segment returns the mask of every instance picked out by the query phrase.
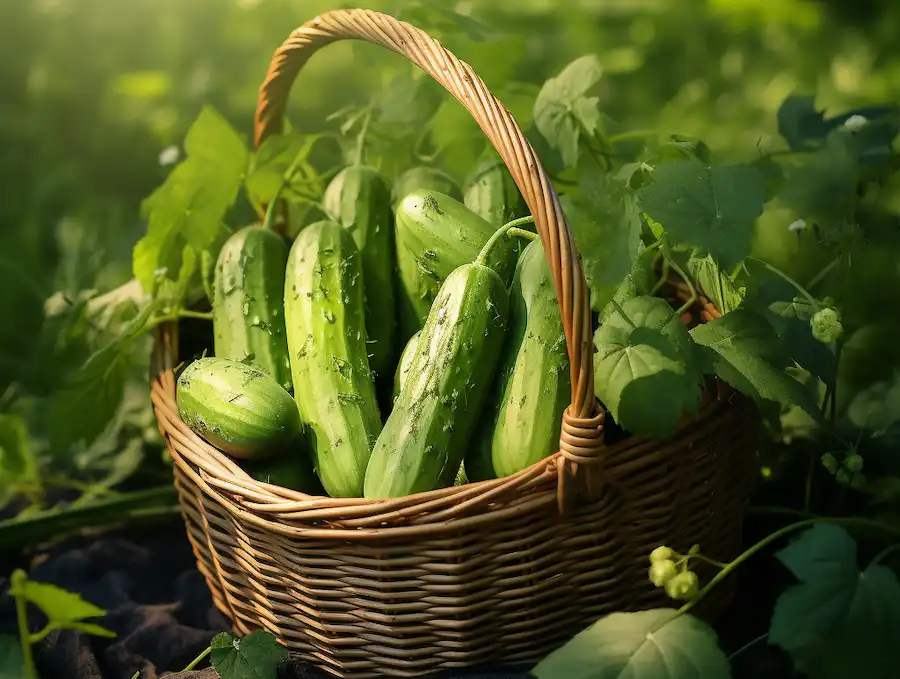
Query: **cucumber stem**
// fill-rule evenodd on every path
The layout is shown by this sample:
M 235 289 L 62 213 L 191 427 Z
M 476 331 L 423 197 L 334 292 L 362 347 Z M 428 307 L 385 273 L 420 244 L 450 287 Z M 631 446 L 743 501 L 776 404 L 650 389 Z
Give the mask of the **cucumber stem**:
M 765 261 L 749 255 L 746 259 L 757 263 L 779 277 L 792 286 L 806 298 L 816 312 L 820 310 L 819 302 L 801 285 L 795 280 L 776 267 Z
M 206 656 L 210 654 L 211 650 L 211 646 L 208 646 L 205 650 L 198 655 L 193 661 L 184 668 L 183 672 L 187 672 L 193 670 Z
M 310 150 L 304 146 L 297 153 L 292 162 L 283 175 L 278 188 L 273 198 L 267 207 L 264 220 L 261 227 L 268 230 L 274 230 L 275 215 L 277 211 L 277 203 L 283 191 L 296 171 L 300 163 L 306 156 Z
M 23 658 L 23 662 L 25 671 L 25 679 L 37 679 L 37 674 L 34 665 L 27 619 L 26 600 L 18 591 L 24 583 L 26 576 L 25 572 L 18 568 L 11 576 L 11 584 L 15 601 L 18 628 Z
M 495 231 L 485 244 L 474 262 L 480 265 L 484 265 L 491 250 L 498 240 L 504 236 L 509 230 L 522 225 L 534 222 L 534 217 L 530 215 L 528 216 L 513 220 L 504 225 Z
M 515 236 L 531 241 L 538 240 L 539 236 L 535 233 L 514 227 L 511 227 L 506 233 L 507 237 Z

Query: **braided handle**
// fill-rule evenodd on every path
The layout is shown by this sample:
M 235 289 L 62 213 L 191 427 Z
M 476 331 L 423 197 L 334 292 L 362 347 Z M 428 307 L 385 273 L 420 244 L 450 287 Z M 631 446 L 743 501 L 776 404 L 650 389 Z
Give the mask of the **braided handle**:
M 255 120 L 254 139 L 257 148 L 266 137 L 280 132 L 291 85 L 302 67 L 320 47 L 344 39 L 361 39 L 384 47 L 407 58 L 438 82 L 468 110 L 504 161 L 531 212 L 551 269 L 563 322 L 572 377 L 572 403 L 564 413 L 560 449 L 566 459 L 574 465 L 595 461 L 603 444 L 603 412 L 594 395 L 592 359 L 593 350 L 589 293 L 573 238 L 560 205 L 558 196 L 534 151 L 508 110 L 498 101 L 471 67 L 457 58 L 422 30 L 385 14 L 368 10 L 353 9 L 332 11 L 317 17 L 295 30 L 275 53 L 261 88 Z

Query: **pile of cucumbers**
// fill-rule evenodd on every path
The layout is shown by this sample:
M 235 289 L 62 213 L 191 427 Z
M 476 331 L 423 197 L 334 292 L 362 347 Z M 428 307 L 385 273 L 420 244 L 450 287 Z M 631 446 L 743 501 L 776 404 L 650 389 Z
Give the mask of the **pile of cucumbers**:
M 540 243 L 525 232 L 499 228 L 528 211 L 508 171 L 496 157 L 480 162 L 461 190 L 451 177 L 434 168 L 412 168 L 393 181 L 393 190 L 374 168 L 362 165 L 346 166 L 326 187 L 323 204 L 327 219 L 305 225 L 290 244 L 275 231 L 253 224 L 233 234 L 217 256 L 213 285 L 214 355 L 193 360 L 179 376 L 176 397 L 181 418 L 196 433 L 227 454 L 259 481 L 309 493 L 337 497 L 389 498 L 513 474 L 557 451 L 561 416 L 570 396 L 570 377 L 563 328 L 550 270 Z

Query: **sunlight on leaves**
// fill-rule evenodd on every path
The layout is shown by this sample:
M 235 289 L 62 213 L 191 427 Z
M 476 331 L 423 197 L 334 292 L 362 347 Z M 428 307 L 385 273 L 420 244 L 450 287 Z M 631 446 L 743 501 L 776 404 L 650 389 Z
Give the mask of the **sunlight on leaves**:
M 667 302 L 654 297 L 636 297 L 623 302 L 621 311 L 612 312 L 595 334 L 595 390 L 598 397 L 609 410 L 616 422 L 633 433 L 650 436 L 661 436 L 671 433 L 683 413 L 697 411 L 701 391 L 700 374 L 695 364 L 688 332 Z
M 731 676 L 728 661 L 717 643 L 717 637 L 713 629 L 703 621 L 688 614 L 675 617 L 674 609 L 660 608 L 640 612 L 614 613 L 606 616 L 574 637 L 535 666 L 530 672 L 538 679 L 727 679 Z
M 573 167 L 577 164 L 579 139 L 584 134 L 591 136 L 596 132 L 600 117 L 597 97 L 586 97 L 588 91 L 602 78 L 602 68 L 597 55 L 587 55 L 572 62 L 557 76 L 548 80 L 541 89 L 534 104 L 534 120 L 538 130 L 552 148 L 558 151 L 567 167 Z

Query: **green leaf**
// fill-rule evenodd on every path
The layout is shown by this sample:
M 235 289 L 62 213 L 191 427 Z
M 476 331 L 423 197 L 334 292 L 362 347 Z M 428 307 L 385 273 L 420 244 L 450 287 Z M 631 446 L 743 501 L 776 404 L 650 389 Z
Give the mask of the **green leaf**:
M 632 264 L 642 247 L 640 214 L 634 194 L 625 184 L 606 174 L 592 173 L 582 178 L 580 194 L 563 197 L 562 204 L 573 233 L 591 292 L 592 309 L 601 310 L 612 297 L 617 287 L 631 271 Z
M 185 142 L 186 158 L 170 174 L 164 183 L 143 202 L 142 211 L 148 222 L 148 232 L 135 246 L 133 254 L 133 271 L 145 291 L 154 292 L 156 279 L 163 269 L 170 279 L 177 279 L 185 245 L 201 253 L 215 241 L 222 227 L 222 221 L 233 204 L 240 188 L 248 154 L 242 140 L 226 121 L 211 108 L 206 106 L 190 128 Z
M 688 261 L 688 267 L 690 274 L 699 282 L 700 290 L 722 314 L 732 311 L 740 306 L 746 293 L 746 288 L 738 286 L 727 273 L 723 273 L 714 258 L 708 255 L 703 257 L 692 255 Z
M 770 627 L 769 642 L 786 650 L 792 656 L 798 669 L 814 679 L 841 679 L 858 675 L 863 661 L 867 679 L 886 679 L 892 676 L 900 657 L 896 640 L 900 637 L 900 584 L 892 570 L 874 563 L 861 573 L 857 564 L 856 543 L 845 530 L 832 524 L 819 524 L 809 529 L 775 556 L 798 578 L 799 583 L 787 589 L 777 600 Z
M 891 380 L 879 381 L 862 390 L 855 395 L 847 409 L 847 416 L 850 422 L 861 429 L 871 430 L 873 436 L 882 435 L 900 421 L 900 372 L 896 372 Z
M 99 636 L 114 637 L 114 633 L 96 624 L 83 622 L 87 619 L 106 616 L 106 611 L 84 600 L 81 596 L 51 584 L 38 582 L 25 578 L 17 582 L 14 578 L 14 583 L 10 591 L 13 596 L 21 597 L 39 608 L 47 618 L 50 625 L 56 628 L 76 629 Z
M 789 356 L 800 365 L 826 384 L 833 383 L 836 366 L 836 357 L 832 347 L 815 339 L 812 334 L 810 320 L 814 312 L 813 306 L 806 298 L 796 297 L 789 301 L 776 301 L 768 306 L 768 316 Z
M 289 659 L 289 654 L 286 648 L 278 644 L 275 638 L 269 632 L 257 631 L 238 639 L 227 633 L 221 633 L 215 636 L 211 643 L 211 663 L 222 679 L 275 679 L 278 666 Z
M 299 170 L 309 175 L 315 175 L 315 170 L 307 160 L 316 143 L 325 136 L 320 134 L 304 134 L 292 131 L 267 137 L 253 156 L 245 184 L 246 190 L 252 201 L 257 204 L 266 204 L 272 201 L 280 188 L 284 175 L 295 161 Z M 293 200 L 299 197 L 297 183 L 303 175 L 299 172 L 283 190 L 282 197 L 288 200 Z M 317 185 L 308 187 L 307 192 L 316 191 Z
M 0 414 L 0 474 L 3 478 L 3 482 L 0 486 L 0 510 L 4 507 L 16 491 L 17 487 L 26 486 L 38 486 L 40 482 L 37 460 L 31 447 L 26 424 L 19 415 L 9 414 Z
M 566 167 L 575 167 L 578 160 L 578 144 L 581 134 L 594 135 L 600 118 L 597 97 L 586 97 L 587 93 L 602 77 L 602 68 L 597 55 L 587 55 L 573 61 L 557 76 L 548 80 L 539 92 L 534 105 L 534 120 L 536 127 L 549 144 L 561 154 Z
M 0 679 L 22 679 L 25 675 L 25 669 L 20 640 L 14 636 L 4 634 L 0 636 Z
M 600 314 L 600 321 L 604 323 L 611 314 L 617 312 L 613 301 L 621 305 L 626 301 L 639 296 L 649 296 L 657 282 L 657 275 L 654 269 L 654 258 L 656 254 L 655 250 L 644 249 L 634 260 L 631 269 L 621 283 L 617 286 L 611 301 L 604 306 Z
M 731 386 L 758 401 L 773 401 L 783 406 L 797 405 L 819 422 L 822 418 L 815 399 L 800 383 L 786 372 L 787 361 L 778 348 L 778 339 L 771 325 L 764 318 L 745 310 L 739 309 L 694 328 L 689 332 L 695 343 L 714 352 L 712 359 L 716 374 Z
M 715 632 L 704 622 L 689 614 L 677 616 L 673 609 L 663 608 L 638 612 L 614 613 L 606 616 L 574 637 L 535 666 L 530 672 L 538 679 L 728 679 L 731 675 L 727 658 L 718 646 Z
M 699 248 L 715 257 L 721 264 L 730 269 L 749 254 L 755 220 L 762 214 L 766 191 L 763 178 L 757 169 L 749 165 L 707 165 L 697 160 L 687 160 L 659 166 L 653 173 L 653 182 L 640 191 L 642 209 L 651 217 L 662 224 L 673 240 Z
M 621 306 L 622 311 L 611 313 L 595 334 L 595 392 L 619 424 L 633 433 L 649 436 L 664 436 L 672 432 L 683 413 L 697 411 L 701 392 L 700 374 L 695 362 L 688 332 L 667 302 L 658 298 L 641 296 L 626 300 Z
M 377 121 L 382 124 L 396 126 L 414 126 L 415 131 L 429 121 L 444 101 L 444 92 L 434 80 L 411 66 L 397 71 L 387 86 L 380 89 L 375 98 L 374 107 L 377 114 Z

